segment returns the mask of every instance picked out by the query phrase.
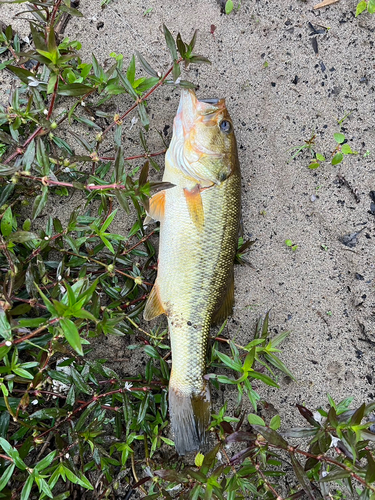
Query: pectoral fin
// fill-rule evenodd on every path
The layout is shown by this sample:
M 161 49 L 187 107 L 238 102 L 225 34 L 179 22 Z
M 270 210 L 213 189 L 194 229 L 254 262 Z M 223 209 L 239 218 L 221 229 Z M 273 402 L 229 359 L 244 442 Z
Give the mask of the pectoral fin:
M 161 302 L 159 295 L 158 287 L 156 282 L 153 287 L 148 298 L 144 311 L 143 315 L 145 320 L 149 321 L 166 312 Z
M 233 271 L 228 282 L 228 286 L 224 297 L 214 312 L 212 319 L 212 324 L 216 324 L 224 321 L 227 317 L 231 315 L 233 309 L 234 299 L 234 277 Z
M 164 218 L 165 208 L 165 192 L 164 190 L 157 193 L 150 198 L 149 203 L 149 207 L 147 211 L 147 216 L 144 222 L 146 224 L 152 220 L 156 221 L 160 221 Z
M 184 188 L 184 193 L 189 212 L 191 218 L 195 225 L 200 232 L 203 228 L 204 222 L 204 217 L 203 206 L 200 189 L 200 187 L 198 184 L 191 190 L 186 189 L 188 188 Z

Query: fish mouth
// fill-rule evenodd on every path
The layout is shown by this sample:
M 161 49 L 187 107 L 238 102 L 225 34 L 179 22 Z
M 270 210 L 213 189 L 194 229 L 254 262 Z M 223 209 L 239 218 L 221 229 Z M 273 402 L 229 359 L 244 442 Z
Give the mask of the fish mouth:
M 174 134 L 176 138 L 182 141 L 187 139 L 197 123 L 202 122 L 212 126 L 216 124 L 215 118 L 217 114 L 225 110 L 225 99 L 213 98 L 208 98 L 198 99 L 192 89 L 182 89 L 180 101 L 174 123 Z

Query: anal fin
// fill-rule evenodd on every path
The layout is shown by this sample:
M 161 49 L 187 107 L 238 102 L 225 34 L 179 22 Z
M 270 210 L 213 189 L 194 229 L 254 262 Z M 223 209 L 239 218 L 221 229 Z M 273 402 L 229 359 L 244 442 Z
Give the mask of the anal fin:
M 157 283 L 155 283 L 151 291 L 146 304 L 143 315 L 145 320 L 149 321 L 166 312 L 161 302 L 159 295 Z

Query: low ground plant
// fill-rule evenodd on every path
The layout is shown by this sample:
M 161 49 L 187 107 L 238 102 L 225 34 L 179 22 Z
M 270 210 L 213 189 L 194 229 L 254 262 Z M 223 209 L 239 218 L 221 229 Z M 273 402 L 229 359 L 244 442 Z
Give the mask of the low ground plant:
M 17 77 L 0 106 L 0 360 L 0 499 L 130 498 L 135 493 L 145 498 L 229 499 L 262 498 L 292 499 L 303 498 L 375 498 L 375 465 L 371 448 L 374 404 L 350 410 L 350 400 L 330 403 L 314 412 L 299 405 L 297 409 L 309 425 L 287 430 L 277 414 L 268 423 L 257 413 L 265 404 L 259 394 L 259 383 L 278 388 L 278 375 L 294 377 L 278 356 L 278 347 L 289 332 L 270 335 L 267 316 L 256 323 L 254 335 L 246 346 L 226 338 L 224 325 L 212 340 L 207 377 L 215 389 L 225 386 L 234 388 L 238 398 L 234 409 L 229 411 L 226 404 L 212 415 L 207 450 L 190 459 L 178 459 L 169 430 L 167 395 L 170 349 L 165 328 L 144 329 L 140 316 L 155 277 L 156 262 L 154 245 L 158 230 L 142 227 L 150 192 L 169 186 L 150 180 L 150 173 L 160 170 L 158 159 L 165 151 L 150 151 L 147 142 L 148 127 L 147 98 L 163 85 L 195 87 L 181 77 L 181 65 L 208 63 L 205 57 L 195 54 L 196 32 L 189 44 L 163 27 L 172 62 L 164 75 L 152 68 L 142 55 L 111 54 L 112 65 L 106 70 L 93 54 L 91 62 L 80 58 L 81 42 L 59 38 L 57 28 L 63 15 L 81 15 L 68 1 L 50 0 L 26 4 L 33 45 L 25 46 L 11 26 L 5 26 L 0 33 L 0 69 Z M 134 373 L 117 373 L 110 356 L 99 358 L 94 352 L 97 341 L 111 335 L 123 336 L 127 355 L 140 355 L 145 367 Z M 139 155 L 128 156 L 121 139 L 124 120 L 137 115 L 142 125 Z M 104 105 L 125 93 L 134 103 L 124 112 L 110 113 Z M 50 217 L 47 207 L 63 199 L 71 208 L 68 218 Z M 133 225 L 127 234 L 117 234 L 111 230 L 120 213 L 128 215 Z M 240 263 L 249 244 L 240 239 L 237 258 Z M 244 401 L 251 403 L 253 412 L 246 414 Z M 292 488 L 282 479 L 292 473 Z M 75 132 L 68 133 L 66 124 L 75 124 Z M 70 196 L 80 193 L 75 206 Z

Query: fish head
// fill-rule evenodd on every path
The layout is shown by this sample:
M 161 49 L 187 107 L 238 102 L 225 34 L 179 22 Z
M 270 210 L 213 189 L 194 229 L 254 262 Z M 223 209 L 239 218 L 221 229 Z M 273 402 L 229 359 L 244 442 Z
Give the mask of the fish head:
M 193 90 L 189 89 L 183 89 L 178 110 L 174 121 L 173 140 L 171 146 L 176 166 L 187 176 L 197 181 L 202 186 L 210 186 L 224 182 L 234 171 L 237 166 L 237 150 L 232 121 L 226 107 L 224 99 L 214 99 L 198 100 Z

